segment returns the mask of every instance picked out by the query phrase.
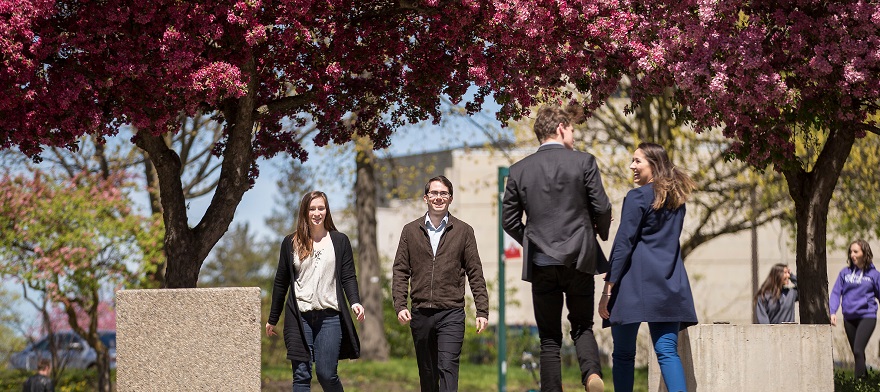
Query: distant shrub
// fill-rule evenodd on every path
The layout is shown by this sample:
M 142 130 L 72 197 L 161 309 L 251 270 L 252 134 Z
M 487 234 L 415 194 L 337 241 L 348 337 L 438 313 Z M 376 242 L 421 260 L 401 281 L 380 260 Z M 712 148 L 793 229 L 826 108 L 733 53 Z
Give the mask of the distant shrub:
M 94 369 L 79 370 L 77 369 L 67 369 L 63 373 L 55 386 L 55 392 L 87 392 L 94 391 L 97 387 L 97 375 Z M 34 372 L 28 372 L 19 370 L 5 369 L 0 369 L 0 391 L 20 391 L 24 382 Z M 115 370 L 111 370 L 111 383 L 115 384 Z
M 834 392 L 875 392 L 880 391 L 880 373 L 874 372 L 869 370 L 865 378 L 859 379 L 854 378 L 852 373 L 838 370 L 836 370 L 834 376 Z

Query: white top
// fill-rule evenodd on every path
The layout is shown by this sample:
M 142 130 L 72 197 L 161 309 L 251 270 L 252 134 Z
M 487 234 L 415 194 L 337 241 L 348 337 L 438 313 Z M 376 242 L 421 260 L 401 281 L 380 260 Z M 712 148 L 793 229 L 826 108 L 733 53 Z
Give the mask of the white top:
M 448 221 L 449 214 L 447 213 L 440 222 L 439 227 L 435 228 L 431 222 L 429 214 L 426 213 L 425 218 L 425 225 L 429 235 L 430 241 L 434 255 L 436 256 L 437 250 L 439 243 L 441 237 L 446 228 Z
M 338 299 L 336 295 L 336 264 L 335 251 L 329 234 L 319 242 L 313 242 L 313 252 L 300 262 L 297 252 L 293 252 L 294 267 L 298 277 L 295 281 L 296 298 L 298 307 L 301 312 L 326 309 L 331 309 L 339 311 Z

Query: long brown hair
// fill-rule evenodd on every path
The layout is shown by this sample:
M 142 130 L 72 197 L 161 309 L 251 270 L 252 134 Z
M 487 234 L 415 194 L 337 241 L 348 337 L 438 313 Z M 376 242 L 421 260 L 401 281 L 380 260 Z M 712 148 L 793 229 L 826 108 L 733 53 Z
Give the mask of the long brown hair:
M 855 262 L 851 259 L 850 252 L 852 245 L 856 244 L 859 245 L 862 251 L 863 255 L 862 257 L 864 261 L 863 265 L 866 271 L 873 263 L 873 255 L 870 246 L 867 241 L 861 239 L 857 239 L 851 243 L 847 249 L 847 265 L 851 268 L 855 267 Z
M 332 219 L 328 200 L 326 194 L 320 191 L 312 191 L 304 195 L 301 202 L 297 216 L 296 230 L 293 234 L 293 247 L 300 261 L 304 259 L 313 251 L 312 235 L 309 220 L 309 210 L 311 202 L 318 198 L 322 198 L 325 204 L 326 210 L 326 215 L 323 224 L 324 228 L 328 231 L 337 231 Z
M 673 165 L 670 160 L 664 148 L 658 144 L 643 142 L 638 145 L 638 149 L 642 150 L 652 170 L 655 197 L 652 207 L 655 210 L 666 207 L 673 210 L 678 208 L 686 202 L 690 194 L 696 187 L 695 183 L 688 174 Z
M 775 264 L 771 269 L 771 270 L 767 277 L 758 290 L 754 299 L 756 303 L 763 298 L 768 292 L 772 296 L 774 300 L 778 300 L 781 296 L 782 290 L 785 284 L 785 277 L 784 275 L 787 265 L 783 264 Z

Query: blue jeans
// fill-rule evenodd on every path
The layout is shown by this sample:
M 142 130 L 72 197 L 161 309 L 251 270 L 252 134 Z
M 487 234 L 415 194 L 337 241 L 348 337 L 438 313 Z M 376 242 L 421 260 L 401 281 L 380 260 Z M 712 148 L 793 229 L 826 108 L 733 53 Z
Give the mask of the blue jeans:
M 340 322 L 340 313 L 331 309 L 325 309 L 301 313 L 303 332 L 313 361 L 303 361 L 292 360 L 293 378 L 293 392 L 309 392 L 312 376 L 311 362 L 315 361 L 315 372 L 321 386 L 325 392 L 343 392 L 343 388 L 337 373 L 338 360 L 342 338 L 342 334 Z
M 649 328 L 655 352 L 658 358 L 659 366 L 668 392 L 675 392 L 688 391 L 683 367 L 677 351 L 680 322 L 648 322 Z M 636 351 L 636 341 L 640 323 L 612 325 L 613 349 L 612 359 L 613 365 L 612 372 L 615 392 L 629 392 L 633 391 L 634 375 L 634 366 Z

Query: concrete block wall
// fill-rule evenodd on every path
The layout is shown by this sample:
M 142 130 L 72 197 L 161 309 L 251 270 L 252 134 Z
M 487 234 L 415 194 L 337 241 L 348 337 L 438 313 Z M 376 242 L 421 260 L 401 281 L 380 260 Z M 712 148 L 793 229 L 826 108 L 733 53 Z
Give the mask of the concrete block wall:
M 679 352 L 684 366 L 690 392 L 800 391 L 833 391 L 832 331 L 829 325 L 780 324 L 776 325 L 719 325 L 705 324 L 691 327 L 679 334 Z M 655 354 L 650 350 L 649 371 L 649 391 L 666 392 L 663 382 Z
M 124 290 L 116 292 L 117 310 L 117 391 L 136 391 L 259 391 L 261 387 L 260 341 L 261 337 L 260 289 L 255 287 L 239 288 L 137 290 Z

